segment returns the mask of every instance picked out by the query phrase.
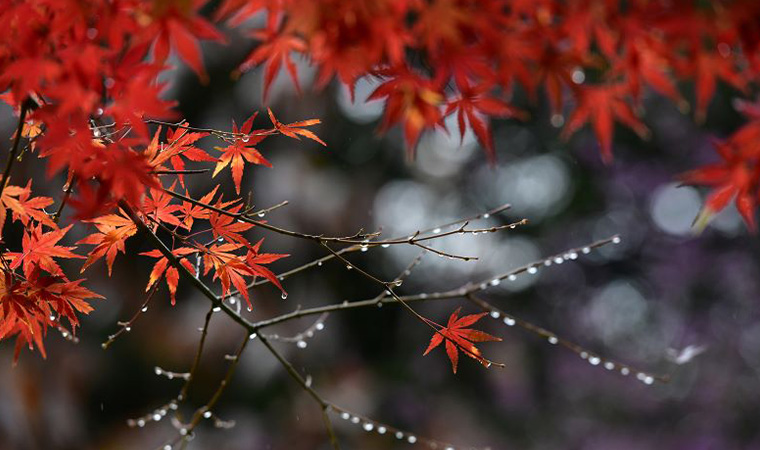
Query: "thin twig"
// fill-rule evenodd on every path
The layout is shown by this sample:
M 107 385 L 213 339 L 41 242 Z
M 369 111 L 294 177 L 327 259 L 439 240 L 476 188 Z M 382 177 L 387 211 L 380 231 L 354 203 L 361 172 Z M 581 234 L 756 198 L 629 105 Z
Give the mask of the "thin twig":
M 23 128 L 29 106 L 30 100 L 27 99 L 22 102 L 19 119 L 13 144 L 7 160 L 5 168 L 2 175 L 2 179 L 0 182 L 0 197 L 10 177 L 10 173 L 18 152 L 23 132 Z
M 488 302 L 473 294 L 469 294 L 465 297 L 471 302 L 490 314 L 493 319 L 500 320 L 507 326 L 517 326 L 546 340 L 549 344 L 562 346 L 577 354 L 592 365 L 602 367 L 610 371 L 616 371 L 624 376 L 634 373 L 638 380 L 646 384 L 651 384 L 655 381 L 666 382 L 670 381 L 670 376 L 653 374 L 641 370 L 635 367 L 602 356 L 573 342 L 558 336 L 553 332 L 504 312 Z

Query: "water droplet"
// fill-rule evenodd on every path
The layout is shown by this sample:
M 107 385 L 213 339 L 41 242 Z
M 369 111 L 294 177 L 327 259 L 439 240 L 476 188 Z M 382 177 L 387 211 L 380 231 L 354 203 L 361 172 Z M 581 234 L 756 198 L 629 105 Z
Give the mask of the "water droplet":
M 648 376 L 642 381 L 646 384 L 649 385 L 653 384 L 654 380 L 654 378 L 650 376 Z
M 346 268 L 348 270 L 350 270 L 354 268 L 350 265 L 347 265 Z
M 224 242 L 224 238 L 221 236 L 220 236 L 217 238 L 217 242 L 221 243 Z
M 221 311 L 221 307 L 217 306 L 218 307 L 214 307 L 212 311 L 214 312 L 218 312 Z
M 380 434 L 385 434 L 387 430 L 385 426 L 378 426 L 377 428 L 377 432 Z
M 495 319 L 498 319 L 500 317 L 500 313 L 497 311 L 491 311 L 490 316 Z
M 582 352 L 581 352 L 579 356 L 583 359 L 587 359 L 588 357 L 588 353 L 584 351 Z
M 96 138 L 101 136 L 101 133 L 99 129 L 95 129 L 93 132 L 93 136 L 96 137 Z
M 154 414 L 152 417 L 154 421 L 160 421 L 162 417 L 158 414 Z
M 253 340 L 257 337 L 257 333 L 251 333 L 249 336 L 249 340 Z
M 318 264 L 316 265 L 321 267 L 323 264 L 323 262 L 322 261 L 318 261 L 317 263 Z
M 155 374 L 157 375 L 161 375 L 163 372 L 163 371 L 160 367 L 156 366 L 154 369 Z
M 351 423 L 358 424 L 360 422 L 360 418 L 356 416 L 354 416 L 350 419 Z
M 325 327 L 324 323 L 320 322 L 319 322 L 315 325 L 315 329 L 319 331 L 323 330 Z
M 428 294 L 426 293 L 422 293 L 418 296 L 422 299 L 426 299 L 428 298 Z
M 207 419 L 211 417 L 212 416 L 212 412 L 211 411 L 207 411 L 203 413 L 203 417 Z
M 554 263 L 557 264 L 562 264 L 564 261 L 565 260 L 561 257 L 555 257 L 554 259 Z
M 553 345 L 556 345 L 558 342 L 558 338 L 555 336 L 552 336 L 548 337 L 548 342 Z
M 441 229 L 439 228 L 435 228 L 432 232 L 435 234 L 437 234 L 441 232 Z
M 611 241 L 614 244 L 619 244 L 621 242 L 621 238 L 618 236 L 614 236 Z
M 498 286 L 500 284 L 501 280 L 498 278 L 496 278 L 490 281 L 491 286 Z
M 604 367 L 608 370 L 613 370 L 615 366 L 614 363 L 610 362 L 606 362 L 604 365 Z
M 622 367 L 620 370 L 621 375 L 625 376 L 629 375 L 630 371 L 629 368 L 625 367 Z
M 553 125 L 556 129 L 557 128 L 561 127 L 564 123 L 564 119 L 563 115 L 559 114 L 555 114 L 553 115 L 552 115 L 550 120 L 552 127 Z
M 368 251 L 368 247 L 366 246 L 362 246 L 360 250 L 362 251 L 360 252 L 366 252 Z
M 232 298 L 231 296 L 229 300 L 230 304 L 234 305 L 236 303 L 237 299 L 233 296 Z
M 480 284 L 479 288 L 482 290 L 484 290 L 488 287 L 486 283 L 481 283 L 483 284 Z
M 515 281 L 517 278 L 515 274 L 511 274 L 507 277 L 509 281 Z
M 585 80 L 585 74 L 581 68 L 577 68 L 575 69 L 574 69 L 571 75 L 571 78 L 574 84 L 582 84 Z
M 400 440 L 401 439 L 403 439 L 404 435 L 401 431 L 395 433 L 395 437 Z
M 382 244 L 381 247 L 384 248 L 389 248 L 390 246 L 390 244 Z
M 130 332 L 131 331 L 131 327 L 129 326 L 127 326 L 123 329 L 127 332 Z M 64 334 L 65 336 L 65 333 Z
M 281 297 L 283 300 L 287 299 L 288 295 L 286 292 L 282 292 Z
M 188 433 L 186 428 L 182 428 L 179 430 L 179 434 L 183 436 L 187 435 L 187 433 Z
M 504 317 L 503 322 L 508 326 L 514 326 L 516 322 L 515 321 L 513 318 L 509 317 Z
M 146 311 L 147 313 L 148 307 L 149 306 L 144 306 L 141 308 L 141 312 L 145 313 Z
M 251 312 L 253 308 L 251 307 L 253 306 L 248 305 L 250 306 L 246 306 L 248 307 L 246 308 L 248 312 Z
M 394 281 L 394 285 L 397 287 L 399 287 L 403 284 L 403 280 L 399 280 L 401 279 Z
M 597 356 L 593 356 L 589 358 L 589 362 L 590 364 L 595 366 L 599 364 L 601 362 L 600 358 L 596 357 Z
M 575 252 L 570 252 L 568 256 L 570 260 L 576 260 L 578 258 L 578 254 Z
M 552 264 L 552 261 L 548 259 L 546 260 L 545 260 L 543 264 L 548 267 L 549 266 Z
M 172 450 L 172 446 L 170 444 L 166 444 L 163 448 L 163 450 Z
M 362 426 L 365 431 L 369 432 L 373 430 L 374 429 L 374 425 L 371 423 L 367 422 L 362 425 Z
M 86 35 L 88 39 L 93 40 L 97 37 L 98 33 L 98 30 L 94 28 L 88 28 L 86 32 Z
M 102 343 L 101 346 L 104 350 L 108 348 L 108 344 L 106 343 Z
M 409 444 L 414 444 L 417 440 L 417 438 L 413 435 L 411 435 L 407 437 L 407 442 L 411 443 Z
M 376 305 L 377 308 L 381 308 L 383 307 L 383 303 L 381 299 L 380 301 L 377 302 Z
M 527 271 L 529 274 L 536 274 L 538 270 L 535 266 L 532 266 L 528 268 Z
M 585 248 L 582 248 L 581 252 L 584 254 L 589 254 L 591 252 L 591 248 L 587 247 L 583 247 Z
M 260 218 L 261 218 L 265 217 L 265 213 L 263 212 L 259 213 L 256 215 Z
M 104 112 L 103 108 L 97 108 L 96 112 L 96 116 L 100 117 L 101 116 L 105 113 Z
M 485 213 L 484 215 L 483 213 L 483 218 L 486 219 L 487 219 L 491 216 L 490 215 L 489 213 Z
M 299 340 L 296 345 L 298 346 L 296 347 L 303 349 L 307 347 L 307 342 L 303 340 Z
M 346 413 L 347 412 L 342 412 L 340 415 L 341 418 L 345 420 L 351 419 L 350 418 L 350 414 Z
M 145 425 L 145 420 L 141 419 L 137 420 L 137 426 L 140 427 L 144 427 Z

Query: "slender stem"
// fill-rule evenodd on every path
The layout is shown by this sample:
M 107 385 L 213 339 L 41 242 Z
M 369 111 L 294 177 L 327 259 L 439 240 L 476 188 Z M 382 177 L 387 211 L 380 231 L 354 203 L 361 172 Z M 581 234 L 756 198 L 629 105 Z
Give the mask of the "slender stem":
M 0 197 L 10 176 L 10 173 L 18 152 L 23 132 L 23 128 L 29 106 L 29 99 L 22 102 L 18 124 L 13 144 L 4 169 L 0 183 Z
M 319 404 L 322 410 L 322 414 L 332 447 L 336 450 L 339 450 L 339 444 L 335 434 L 329 417 L 326 412 L 332 405 L 325 400 L 313 389 L 293 366 L 290 362 L 285 359 L 271 344 L 265 336 L 260 336 L 261 341 L 264 345 L 275 357 L 285 369 L 292 378 Z
M 206 338 L 207 337 L 210 320 L 213 313 L 214 306 L 211 305 L 205 317 L 204 323 L 200 340 L 188 378 L 184 384 L 178 396 L 178 400 L 182 401 L 186 399 L 189 388 L 194 379 L 196 373 L 199 366 Z
M 73 190 L 73 186 L 75 182 L 76 178 L 72 176 L 72 178 L 69 182 L 65 187 L 64 195 L 58 208 L 52 217 L 53 222 L 57 223 L 60 219 L 63 210 L 68 201 Z
M 327 237 L 296 232 L 284 229 L 271 225 L 266 222 L 251 219 L 244 214 L 240 213 L 234 213 L 194 199 L 189 197 L 164 188 L 163 191 L 173 197 L 214 212 L 234 218 L 243 222 L 252 224 L 271 231 L 288 236 L 320 242 L 363 243 L 355 238 L 367 238 L 376 236 L 378 233 L 365 234 L 361 233 L 346 237 Z
M 203 414 L 213 409 L 230 383 L 241 358 L 242 354 L 246 347 L 249 341 L 248 335 L 245 335 L 235 354 L 224 378 L 206 405 L 198 409 L 194 414 L 191 421 L 185 431 L 185 435 L 190 435 L 203 417 Z

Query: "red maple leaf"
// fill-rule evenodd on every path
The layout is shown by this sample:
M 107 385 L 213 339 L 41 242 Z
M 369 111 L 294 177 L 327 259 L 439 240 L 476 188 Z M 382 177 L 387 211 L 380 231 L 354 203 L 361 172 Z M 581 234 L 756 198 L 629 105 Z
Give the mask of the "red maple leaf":
M 285 124 L 276 119 L 272 111 L 268 108 L 269 117 L 277 131 L 286 136 L 296 139 L 300 139 L 299 136 L 303 136 L 326 146 L 325 142 L 321 140 L 318 136 L 311 131 L 301 128 L 304 127 L 314 125 L 321 123 L 320 119 L 308 119 L 303 121 L 299 121 L 288 124 Z
M 695 221 L 695 227 L 700 231 L 715 214 L 725 208 L 734 197 L 736 206 L 750 230 L 756 230 L 755 209 L 757 205 L 757 185 L 760 178 L 760 166 L 754 165 L 729 142 L 714 142 L 715 148 L 723 160 L 722 162 L 711 164 L 684 174 L 680 177 L 683 182 L 687 184 L 711 186 L 712 191 L 706 199 L 704 207 Z
M 485 148 L 488 158 L 493 162 L 496 158 L 492 134 L 486 117 L 511 117 L 526 118 L 526 113 L 500 100 L 487 95 L 491 87 L 486 84 L 471 86 L 467 83 L 458 84 L 460 92 L 459 97 L 449 102 L 444 115 L 448 115 L 456 111 L 460 134 L 460 139 L 463 139 L 467 122 L 480 143 Z
M 42 226 L 39 224 L 29 229 L 24 235 L 22 241 L 22 247 L 23 249 L 21 253 L 8 253 L 7 255 L 12 261 L 9 266 L 12 270 L 22 266 L 24 274 L 27 278 L 31 277 L 32 271 L 38 268 L 44 270 L 52 275 L 65 278 L 63 271 L 53 258 L 85 258 L 72 252 L 77 247 L 66 247 L 57 245 L 58 241 L 70 230 L 73 225 L 61 229 L 57 229 L 46 233 L 42 232 Z
M 162 276 L 165 276 L 166 283 L 169 289 L 171 298 L 171 304 L 175 306 L 176 300 L 176 292 L 179 279 L 179 273 L 177 268 L 173 266 L 169 266 L 169 260 L 157 249 L 152 251 L 140 253 L 140 255 L 154 257 L 159 259 L 155 264 L 151 272 L 148 283 L 145 290 L 148 291 Z M 180 262 L 189 272 L 194 273 L 195 269 L 191 263 L 184 257 L 190 254 L 198 252 L 198 249 L 187 247 L 180 247 L 172 250 L 172 254 L 180 258 Z
M 77 244 L 91 244 L 96 246 L 89 253 L 86 260 L 81 269 L 82 273 L 95 262 L 104 257 L 106 258 L 109 276 L 111 276 L 112 268 L 115 258 L 119 252 L 125 253 L 125 240 L 135 234 L 137 229 L 132 220 L 127 217 L 122 214 L 111 214 L 103 216 L 87 221 L 94 224 L 98 231 L 88 236 L 77 242 Z
M 255 49 L 239 66 L 239 70 L 243 72 L 248 70 L 253 66 L 265 62 L 264 72 L 263 99 L 265 103 L 272 83 L 284 63 L 297 91 L 301 93 L 296 64 L 291 60 L 293 53 L 304 53 L 307 49 L 307 45 L 300 37 L 287 33 L 279 33 L 271 28 L 253 31 L 251 37 L 264 42 Z
M 228 241 L 242 244 L 246 246 L 250 245 L 246 239 L 239 234 L 255 226 L 250 223 L 237 220 L 228 214 L 219 213 L 215 211 L 211 211 L 208 218 L 214 239 L 221 238 Z M 229 213 L 235 214 L 239 212 L 243 205 L 239 204 L 228 209 Z M 220 202 L 216 206 L 221 209 L 224 205 Z
M 286 292 L 279 281 L 276 275 L 269 269 L 263 266 L 265 264 L 269 264 L 282 258 L 290 256 L 289 254 L 261 253 L 259 250 L 263 242 L 263 238 L 252 247 L 248 251 L 245 258 L 245 262 L 254 274 L 254 275 L 263 277 L 268 280 L 280 289 L 285 296 L 287 296 Z
M 54 203 L 53 199 L 48 197 L 31 197 L 31 180 L 29 180 L 25 188 L 9 185 L 5 187 L 0 198 L 0 233 L 7 217 L 7 209 L 11 209 L 13 220 L 19 221 L 26 227 L 29 223 L 31 219 L 55 229 L 56 225 L 45 211 L 44 208 Z
M 207 275 L 213 267 L 214 273 L 213 280 L 219 279 L 222 289 L 222 295 L 225 296 L 229 294 L 231 286 L 234 286 L 243 296 L 248 304 L 249 309 L 253 309 L 250 299 L 247 286 L 244 277 L 257 275 L 247 264 L 242 257 L 233 253 L 231 253 L 245 246 L 241 244 L 231 243 L 225 243 L 220 245 L 213 245 L 202 250 L 203 254 L 204 268 L 203 275 Z
M 447 326 L 440 328 L 432 338 L 424 354 L 425 355 L 438 346 L 445 340 L 446 351 L 452 365 L 453 372 L 456 373 L 458 362 L 458 353 L 460 349 L 466 354 L 486 366 L 489 365 L 488 361 L 483 357 L 480 351 L 474 344 L 475 342 L 494 341 L 500 341 L 502 339 L 478 330 L 467 328 L 475 323 L 489 313 L 483 313 L 468 315 L 462 317 L 458 317 L 461 307 L 450 316 Z
M 424 78 L 405 68 L 387 72 L 381 75 L 389 77 L 367 99 L 368 101 L 386 99 L 384 115 L 379 131 L 384 131 L 397 122 L 402 122 L 409 157 L 414 156 L 414 149 L 423 130 L 440 125 L 442 117 L 439 108 L 443 97 L 434 86 L 433 81 Z
M 247 119 L 239 129 L 234 121 L 232 125 L 233 133 L 246 135 L 244 136 L 236 136 L 232 144 L 226 147 L 215 147 L 215 149 L 222 152 L 211 177 L 214 177 L 222 170 L 230 164 L 234 183 L 235 183 L 236 193 L 240 194 L 240 189 L 245 161 L 255 164 L 271 167 L 271 163 L 269 163 L 253 145 L 262 141 L 267 136 L 264 134 L 254 134 L 250 135 L 253 121 L 258 114 L 255 113 Z
M 614 119 L 619 121 L 631 128 L 641 137 L 646 137 L 649 133 L 648 129 L 635 115 L 631 107 L 624 99 L 626 92 L 624 84 L 613 84 L 611 85 L 585 86 L 578 88 L 577 95 L 579 104 L 573 112 L 563 130 L 563 136 L 567 138 L 583 126 L 586 122 L 590 122 L 600 144 L 602 157 L 605 162 L 610 162 L 612 158 L 612 142 L 614 127 Z

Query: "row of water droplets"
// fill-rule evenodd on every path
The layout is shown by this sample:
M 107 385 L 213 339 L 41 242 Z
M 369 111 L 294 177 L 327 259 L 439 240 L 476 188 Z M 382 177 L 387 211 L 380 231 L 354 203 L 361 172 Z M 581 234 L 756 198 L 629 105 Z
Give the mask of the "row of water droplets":
M 645 384 L 651 385 L 655 382 L 655 377 L 644 372 L 634 371 L 626 365 L 607 360 L 599 356 L 584 350 L 575 352 L 583 359 L 587 361 L 593 366 L 601 366 L 610 371 L 618 370 L 621 375 L 626 376 L 630 375 L 632 372 L 636 372 L 636 378 Z M 573 250 L 563 254 L 548 258 L 539 263 L 534 263 L 523 270 L 530 274 L 536 274 L 539 267 L 547 267 L 553 264 L 561 264 L 567 261 L 578 259 L 580 253 L 585 255 L 591 253 L 592 246 L 586 246 L 577 251 Z M 517 324 L 517 319 L 505 313 L 495 310 L 491 310 L 490 315 L 494 320 L 500 320 L 506 325 L 511 327 Z M 547 342 L 552 345 L 558 344 L 561 340 L 556 336 L 543 330 L 537 334 L 539 334 L 546 338 Z M 481 283 L 478 288 L 482 290 L 499 285 L 503 278 L 497 277 L 486 283 Z M 613 244 L 618 244 L 622 241 L 619 236 L 614 236 L 608 241 Z M 508 281 L 513 281 L 517 279 L 517 273 L 512 273 L 505 277 Z M 573 349 L 576 345 L 572 344 L 568 347 Z
M 339 417 L 349 423 L 360 426 L 365 432 L 375 432 L 381 435 L 387 435 L 395 437 L 397 440 L 404 441 L 410 444 L 422 443 L 427 444 L 429 448 L 435 449 L 454 450 L 453 446 L 422 438 L 422 439 L 412 433 L 402 431 L 384 424 L 343 411 L 339 413 Z

